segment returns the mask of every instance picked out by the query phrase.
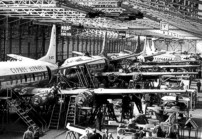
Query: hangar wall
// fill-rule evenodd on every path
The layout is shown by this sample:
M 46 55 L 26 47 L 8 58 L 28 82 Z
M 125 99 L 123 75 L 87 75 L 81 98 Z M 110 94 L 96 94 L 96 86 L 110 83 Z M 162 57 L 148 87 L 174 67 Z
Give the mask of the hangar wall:
M 178 41 L 166 41 L 168 42 L 162 41 L 155 41 L 155 45 L 158 50 L 176 51 L 181 52 L 188 51 L 186 52 L 192 53 L 196 53 L 197 51 L 196 44 L 196 40 L 182 40 Z
M 202 53 L 202 41 L 200 40 L 199 39 L 196 43 L 196 47 L 197 53 Z
M 0 60 L 3 61 L 7 59 L 6 54 L 11 53 L 18 54 L 32 58 L 37 59 L 43 56 L 47 51 L 49 44 L 50 34 L 52 26 L 34 24 L 29 21 L 23 21 L 18 19 L 13 21 L 7 22 L 9 21 L 4 21 L 2 25 L 0 21 Z M 93 36 L 95 37 L 89 36 L 66 36 L 64 37 L 60 35 L 60 24 L 57 28 L 57 60 L 62 60 L 75 55 L 71 55 L 73 50 L 83 52 L 89 51 L 88 52 L 93 55 L 96 55 L 100 53 L 103 40 L 103 37 Z M 118 52 L 125 49 L 133 49 L 133 46 L 136 45 L 136 41 L 132 40 L 120 39 L 116 39 L 112 38 L 107 41 L 106 46 L 108 51 L 113 53 Z

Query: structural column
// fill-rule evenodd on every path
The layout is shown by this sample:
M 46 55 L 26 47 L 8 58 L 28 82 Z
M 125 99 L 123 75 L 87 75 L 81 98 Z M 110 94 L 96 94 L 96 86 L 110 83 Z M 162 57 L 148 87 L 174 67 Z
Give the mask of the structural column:
M 9 27 L 9 34 L 10 32 L 9 37 L 9 53 L 12 53 L 12 31 L 13 27 L 11 25 L 7 26 Z
M 80 51 L 80 39 L 78 35 L 77 37 L 77 51 L 81 52 Z
M 35 39 L 35 52 L 36 50 L 35 56 L 36 60 L 38 57 L 38 34 L 39 28 L 38 30 L 39 26 L 37 24 L 36 26 Z
M 45 55 L 45 40 L 46 42 L 45 33 L 45 26 L 42 26 L 42 55 Z
M 19 34 L 19 54 L 22 54 L 22 28 L 20 23 L 22 23 L 20 21 L 22 20 L 19 20 L 18 26 L 19 32 L 18 30 Z
M 70 50 L 69 52 L 70 46 L 69 48 L 70 42 L 70 37 L 68 36 L 66 37 L 67 43 L 67 58 L 69 58 L 69 54 Z

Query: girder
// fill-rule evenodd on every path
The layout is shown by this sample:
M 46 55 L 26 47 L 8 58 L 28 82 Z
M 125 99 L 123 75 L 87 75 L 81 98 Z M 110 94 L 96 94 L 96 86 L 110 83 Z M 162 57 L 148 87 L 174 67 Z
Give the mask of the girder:
M 194 21 L 182 18 L 171 14 L 167 12 L 161 11 L 163 10 L 158 10 L 152 9 L 150 5 L 149 5 L 145 2 L 144 2 L 137 0 L 128 0 L 128 1 L 124 3 L 127 7 L 127 4 L 130 8 L 132 4 L 132 6 L 134 9 L 135 10 L 139 10 L 144 13 L 146 17 L 150 18 L 151 17 L 156 18 L 156 21 L 165 21 L 170 24 L 176 27 L 193 33 L 201 35 L 201 30 L 202 25 L 201 24 Z
M 0 0 L 0 15 L 3 15 L 13 17 L 19 17 L 24 19 L 28 19 L 35 20 L 41 22 L 49 22 L 64 23 L 81 24 L 88 28 L 95 28 L 95 30 L 103 29 L 106 30 L 115 30 L 111 34 L 112 38 L 114 37 L 118 37 L 116 31 L 120 30 L 124 30 L 133 29 L 128 33 L 133 35 L 135 34 L 148 35 L 169 38 L 180 38 L 178 39 L 194 38 L 194 35 L 198 36 L 202 36 L 202 21 L 197 17 L 201 16 L 196 12 L 201 12 L 200 10 L 196 10 L 196 7 L 200 7 L 202 3 L 195 0 L 188 0 L 184 3 L 176 2 L 173 0 L 158 0 L 160 1 L 152 0 L 125 0 L 121 3 L 123 1 L 117 0 Z M 146 18 L 133 20 L 129 21 L 125 21 L 124 17 L 141 11 Z M 86 18 L 87 13 L 90 12 L 94 13 L 97 11 L 101 11 L 105 13 L 104 17 Z M 160 21 L 164 21 L 169 23 L 169 31 L 165 32 L 160 30 Z M 82 34 L 91 34 L 100 36 L 100 31 L 84 31 Z M 184 30 L 180 33 L 179 29 Z M 126 5 L 126 8 L 120 5 Z M 144 31 L 140 31 L 141 27 Z M 123 15 L 123 19 L 122 17 L 118 15 Z M 106 18 L 108 17 L 114 17 L 112 18 Z M 184 32 L 188 30 L 188 33 Z
M 19 7 L 23 6 L 21 7 L 25 6 L 28 7 L 26 6 L 31 7 L 40 7 L 38 8 L 43 7 L 56 7 L 56 1 L 54 0 L 2 0 L 0 1 L 1 7 Z

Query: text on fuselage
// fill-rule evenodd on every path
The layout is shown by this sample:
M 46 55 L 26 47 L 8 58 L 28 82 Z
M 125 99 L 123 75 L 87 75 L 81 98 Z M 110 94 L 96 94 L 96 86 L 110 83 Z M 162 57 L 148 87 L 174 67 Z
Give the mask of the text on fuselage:
M 43 70 L 43 67 L 41 66 L 33 66 L 29 67 L 22 67 L 14 68 L 10 68 L 10 71 L 13 73 L 23 73 L 32 72 L 39 71 Z

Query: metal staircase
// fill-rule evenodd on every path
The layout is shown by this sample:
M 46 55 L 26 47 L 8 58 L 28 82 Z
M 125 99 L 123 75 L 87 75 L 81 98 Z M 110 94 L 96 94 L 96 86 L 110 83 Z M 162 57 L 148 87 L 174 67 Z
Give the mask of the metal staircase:
M 36 126 L 37 124 L 29 117 L 28 112 L 32 109 L 24 109 L 20 106 L 21 105 L 16 102 L 18 101 L 7 100 L 8 105 L 11 106 L 15 107 L 16 112 L 19 116 L 27 125 L 28 126 Z
M 95 88 L 95 86 L 94 81 L 90 72 L 89 65 L 85 64 L 84 66 L 87 72 L 89 79 L 89 83 L 90 81 L 89 86 L 91 88 Z
M 94 81 L 92 77 L 90 72 L 89 67 L 86 63 L 84 66 L 84 68 L 80 66 L 77 66 L 77 69 L 75 70 L 79 81 L 82 87 L 83 86 L 90 87 L 91 88 L 95 88 Z
M 75 100 L 76 96 L 70 96 L 69 104 L 68 105 L 68 109 L 66 115 L 65 125 L 66 127 L 67 123 L 71 123 L 75 125 L 76 121 L 76 105 Z
M 10 100 L 7 101 L 8 105 L 13 106 L 16 110 L 16 112 L 23 121 L 29 126 L 33 124 L 41 128 L 41 131 L 46 131 L 47 129 L 47 122 L 40 116 L 42 115 L 39 115 L 38 111 L 35 110 L 30 103 L 26 101 L 14 91 L 12 90 L 11 89 L 11 93 L 14 99 Z
M 58 129 L 59 128 L 59 124 L 62 110 L 62 104 L 64 103 L 56 103 L 53 107 L 53 108 L 50 120 L 48 128 L 51 129 L 49 128 L 54 129 Z
M 82 76 L 81 75 L 83 74 L 81 69 L 78 65 L 77 68 L 78 69 L 75 69 L 77 77 L 79 81 L 81 87 L 82 86 L 83 87 L 87 85 L 86 81 L 82 79 Z M 79 72 L 79 70 L 80 70 L 80 71 Z

